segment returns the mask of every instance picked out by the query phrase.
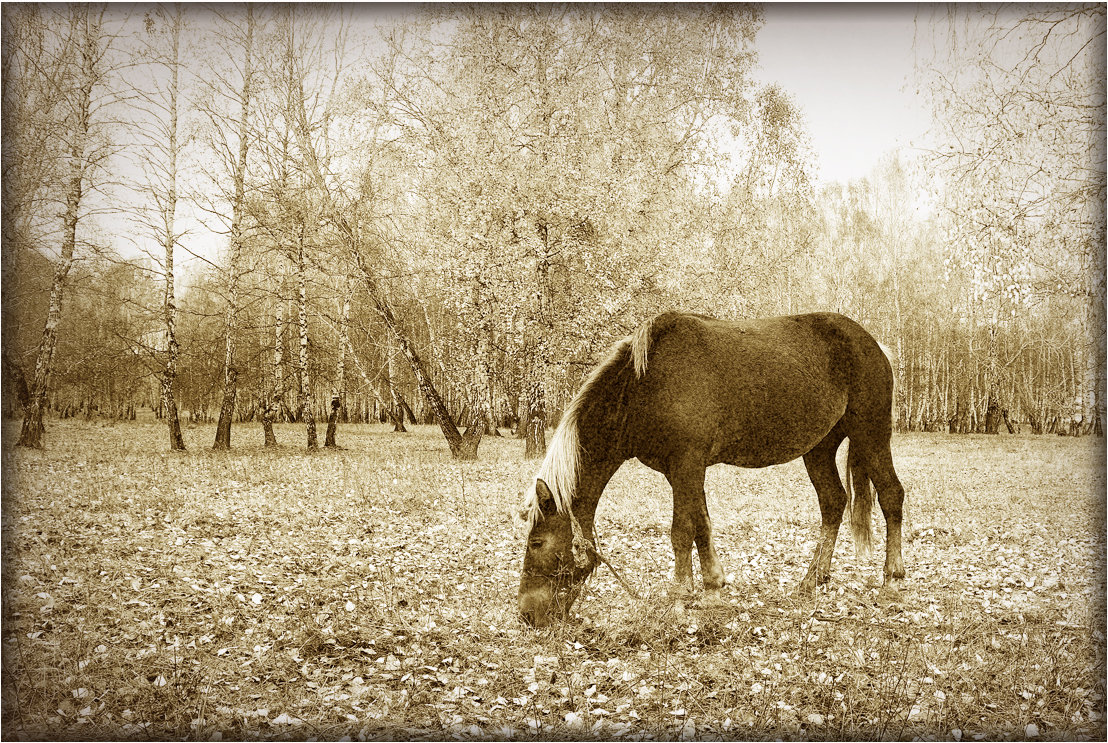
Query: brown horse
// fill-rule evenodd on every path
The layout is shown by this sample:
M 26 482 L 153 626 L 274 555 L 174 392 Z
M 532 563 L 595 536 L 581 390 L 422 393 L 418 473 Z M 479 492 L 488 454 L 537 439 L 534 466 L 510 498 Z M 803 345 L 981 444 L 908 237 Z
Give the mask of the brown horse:
M 801 456 L 818 496 L 823 523 L 812 563 L 799 588 L 805 592 L 829 580 L 831 559 L 844 509 L 852 500 L 840 479 L 834 456 L 843 439 L 848 438 L 847 485 L 853 480 L 852 531 L 860 554 L 870 552 L 871 481 L 876 487 L 887 530 L 884 576 L 888 586 L 904 577 L 901 541 L 903 489 L 893 468 L 891 450 L 893 375 L 884 350 L 862 327 L 842 315 L 825 313 L 733 322 L 693 314 L 665 313 L 654 318 L 615 346 L 607 359 L 590 375 L 565 412 L 519 514 L 530 527 L 519 592 L 520 611 L 526 622 L 539 626 L 566 615 L 598 561 L 593 534 L 595 512 L 604 487 L 623 462 L 633 457 L 665 475 L 673 489 L 672 544 L 676 558 L 674 580 L 687 589 L 692 585 L 691 548 L 696 543 L 705 590 L 717 597 L 725 578 L 713 542 L 704 491 L 705 469 L 716 462 L 751 468 L 783 463 Z

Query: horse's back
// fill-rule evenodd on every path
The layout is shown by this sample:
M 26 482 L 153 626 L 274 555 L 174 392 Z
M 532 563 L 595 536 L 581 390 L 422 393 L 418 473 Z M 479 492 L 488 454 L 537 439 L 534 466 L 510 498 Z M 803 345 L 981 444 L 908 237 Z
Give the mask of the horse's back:
M 863 328 L 842 315 L 824 313 L 738 321 L 721 320 L 700 315 L 668 313 L 654 319 L 647 371 L 632 398 L 628 414 L 631 454 L 645 460 L 662 461 L 691 453 L 703 457 L 705 465 L 722 462 L 755 467 L 784 462 L 802 455 L 816 445 L 845 414 L 865 383 L 875 383 L 879 371 L 866 371 L 862 367 L 873 366 L 872 352 L 881 353 L 876 343 Z

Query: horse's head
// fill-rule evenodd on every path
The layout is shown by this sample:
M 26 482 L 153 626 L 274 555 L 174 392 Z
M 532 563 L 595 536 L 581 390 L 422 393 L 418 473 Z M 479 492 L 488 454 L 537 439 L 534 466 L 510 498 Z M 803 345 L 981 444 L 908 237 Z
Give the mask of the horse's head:
M 574 528 L 575 519 L 569 506 L 563 511 L 558 511 L 555 499 L 544 481 L 537 479 L 535 485 L 535 499 L 531 509 L 519 515 L 532 524 L 527 540 L 519 593 L 519 602 L 522 619 L 530 625 L 540 627 L 565 618 L 580 592 L 582 585 L 595 566 L 595 551 L 578 526 Z

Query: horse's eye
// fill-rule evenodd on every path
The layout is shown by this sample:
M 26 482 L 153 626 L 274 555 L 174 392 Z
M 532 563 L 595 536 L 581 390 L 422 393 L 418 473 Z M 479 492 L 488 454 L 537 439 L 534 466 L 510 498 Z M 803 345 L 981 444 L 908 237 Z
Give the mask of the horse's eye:
M 538 549 L 542 548 L 544 544 L 543 540 L 538 539 L 531 540 L 529 545 L 531 549 Z

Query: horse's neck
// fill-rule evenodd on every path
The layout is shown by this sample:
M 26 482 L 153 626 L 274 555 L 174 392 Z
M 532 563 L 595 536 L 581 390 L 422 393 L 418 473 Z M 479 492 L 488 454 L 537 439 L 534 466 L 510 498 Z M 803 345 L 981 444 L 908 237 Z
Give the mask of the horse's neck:
M 594 520 L 599 501 L 607 484 L 623 461 L 605 460 L 598 461 L 591 457 L 587 457 L 582 461 L 574 501 L 574 514 L 579 521 L 587 522 L 591 525 Z
M 626 458 L 622 451 L 625 398 L 628 369 L 608 368 L 601 377 L 594 381 L 592 388 L 577 413 L 578 442 L 582 453 L 578 471 L 578 479 L 575 497 L 577 518 L 592 523 L 599 500 L 608 482 Z

